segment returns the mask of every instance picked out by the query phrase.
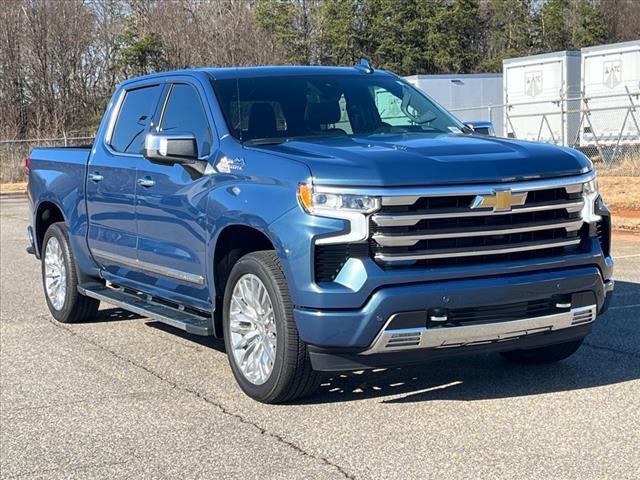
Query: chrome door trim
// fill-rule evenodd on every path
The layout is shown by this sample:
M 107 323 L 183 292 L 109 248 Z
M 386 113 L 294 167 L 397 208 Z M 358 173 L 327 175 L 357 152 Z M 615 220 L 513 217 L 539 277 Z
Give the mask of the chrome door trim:
M 204 277 L 199 275 L 189 273 L 163 266 L 158 265 L 105 251 L 97 249 L 91 249 L 92 254 L 96 257 L 136 269 L 158 274 L 166 277 L 200 285 L 204 285 Z

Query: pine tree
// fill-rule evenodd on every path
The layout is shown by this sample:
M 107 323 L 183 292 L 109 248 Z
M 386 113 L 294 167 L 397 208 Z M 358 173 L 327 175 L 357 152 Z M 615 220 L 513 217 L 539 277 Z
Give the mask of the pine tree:
M 324 64 L 345 65 L 353 64 L 358 58 L 367 54 L 362 47 L 362 30 L 363 24 L 361 20 L 362 2 L 358 0 L 326 0 L 320 4 L 318 17 L 320 25 L 319 43 L 320 57 Z
M 443 3 L 436 0 L 427 4 L 434 8 L 434 12 L 427 20 L 428 28 L 427 39 L 427 57 L 437 70 L 443 72 L 469 72 L 475 69 L 480 58 L 479 45 L 480 34 L 483 26 L 481 21 L 479 0 L 454 0 L 450 3 Z
M 587 0 L 578 0 L 578 4 L 576 10 L 576 16 L 575 25 L 572 34 L 572 47 L 578 49 L 584 47 L 605 43 L 607 36 L 607 27 L 605 19 L 601 11 Z
M 488 58 L 482 62 L 483 70 L 494 71 L 502 71 L 502 59 L 526 55 L 533 51 L 533 39 L 532 32 L 533 28 L 531 0 L 490 0 L 487 9 L 487 52 Z

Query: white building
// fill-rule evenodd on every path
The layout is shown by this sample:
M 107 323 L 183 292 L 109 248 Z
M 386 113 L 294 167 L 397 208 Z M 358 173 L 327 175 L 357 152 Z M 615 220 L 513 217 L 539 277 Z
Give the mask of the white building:
M 504 118 L 504 130 L 508 136 L 526 140 L 539 141 L 564 145 L 574 145 L 578 139 L 580 82 L 580 52 L 572 51 L 564 51 L 503 60 L 503 76 L 505 113 Z
M 491 121 L 494 125 L 498 136 L 502 136 L 503 114 L 501 105 L 502 101 L 502 74 L 483 73 L 485 74 L 453 74 L 431 75 L 415 75 L 404 78 L 409 82 L 424 92 L 462 121 L 485 120 Z
M 581 65 L 582 81 L 581 87 L 584 97 L 582 108 L 589 113 L 588 118 L 582 118 L 580 145 L 584 147 L 596 146 L 596 139 L 598 145 L 611 145 L 640 144 L 640 133 L 638 129 L 640 122 L 640 74 L 640 40 L 583 48 Z

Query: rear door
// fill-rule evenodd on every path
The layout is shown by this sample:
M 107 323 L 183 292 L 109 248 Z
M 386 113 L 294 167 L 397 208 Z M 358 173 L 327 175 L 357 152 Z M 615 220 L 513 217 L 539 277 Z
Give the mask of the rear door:
M 139 165 L 137 173 L 137 205 L 138 261 L 150 274 L 139 278 L 150 285 L 147 291 L 178 301 L 196 299 L 208 304 L 209 296 L 205 283 L 206 243 L 205 235 L 207 223 L 206 206 L 208 187 L 211 177 L 203 175 L 205 160 L 214 151 L 212 129 L 202 97 L 195 83 L 185 82 L 174 82 L 169 88 L 157 127 L 157 131 L 192 133 L 197 140 L 199 157 L 204 160 L 197 165 L 159 164 L 146 160 Z
M 144 140 L 152 115 L 165 87 L 162 83 L 135 87 L 121 92 L 112 111 L 105 137 L 96 140 L 93 153 L 88 164 L 87 193 L 87 209 L 89 220 L 88 242 L 92 253 L 98 262 L 109 272 L 120 277 L 130 277 L 136 273 L 131 269 L 135 265 L 137 252 L 137 239 L 135 202 L 137 171 L 139 165 L 143 160 L 142 151 Z

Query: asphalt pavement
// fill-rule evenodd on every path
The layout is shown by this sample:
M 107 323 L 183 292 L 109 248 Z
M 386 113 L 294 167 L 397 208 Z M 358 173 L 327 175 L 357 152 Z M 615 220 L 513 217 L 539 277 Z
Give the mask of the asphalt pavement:
M 555 478 L 640 478 L 640 236 L 615 236 L 616 292 L 610 311 L 598 319 L 584 346 L 568 360 L 551 366 L 518 366 L 507 363 L 498 355 L 485 355 L 411 368 L 349 373 L 327 378 L 316 395 L 294 405 L 266 406 L 244 397 L 232 377 L 221 341 L 189 335 L 159 323 L 104 305 L 95 321 L 72 325 L 59 324 L 49 315 L 42 291 L 39 262 L 25 252 L 28 211 L 24 198 L 2 198 L 0 206 L 0 478 L 123 478 L 294 479 Z

